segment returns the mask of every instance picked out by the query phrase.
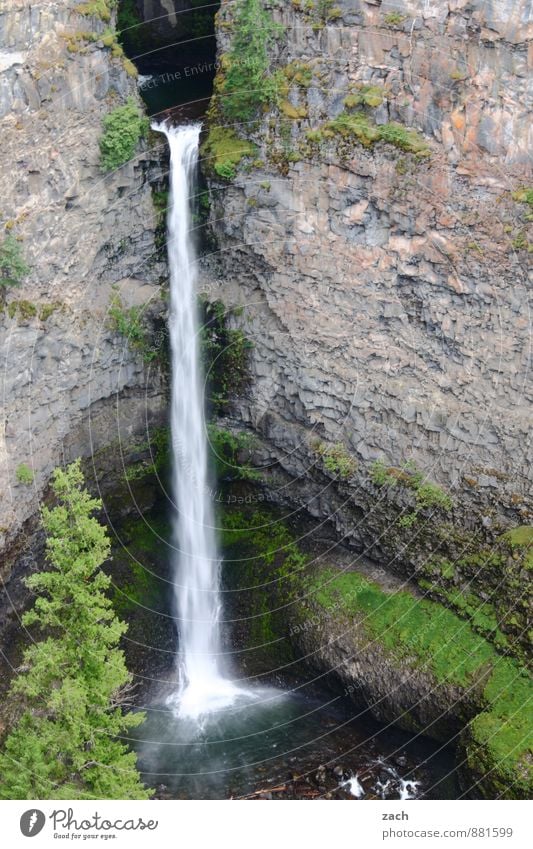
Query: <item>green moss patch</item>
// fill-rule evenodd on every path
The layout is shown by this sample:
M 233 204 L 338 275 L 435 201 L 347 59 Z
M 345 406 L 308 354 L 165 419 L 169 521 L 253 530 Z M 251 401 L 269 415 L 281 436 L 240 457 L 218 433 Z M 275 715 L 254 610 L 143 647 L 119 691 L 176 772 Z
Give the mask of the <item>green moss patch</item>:
M 326 136 L 337 135 L 347 139 L 354 139 L 367 148 L 380 141 L 381 141 L 407 152 L 412 153 L 418 157 L 427 157 L 431 155 L 431 151 L 423 136 L 416 131 L 405 127 L 398 123 L 390 123 L 382 125 L 376 125 L 369 116 L 362 112 L 353 113 L 345 111 L 325 125 Z
M 245 156 L 255 156 L 257 150 L 255 145 L 248 141 L 240 138 L 232 130 L 225 127 L 212 127 L 202 147 L 201 153 L 208 170 L 212 170 L 217 176 L 229 181 L 235 178 L 237 171 L 237 166 Z
M 533 687 L 527 671 L 512 659 L 499 656 L 493 646 L 453 613 L 436 603 L 419 599 L 404 591 L 387 594 L 376 584 L 358 573 L 339 573 L 333 570 L 325 570 L 314 576 L 309 585 L 316 603 L 325 608 L 339 608 L 339 600 L 346 616 L 362 615 L 362 626 L 369 635 L 396 656 L 427 667 L 439 682 L 465 687 L 482 685 L 482 698 L 486 707 L 470 724 L 468 729 L 470 754 L 475 750 L 485 766 L 486 771 L 492 770 L 519 786 L 517 794 L 523 794 L 532 779 L 531 766 L 533 739 Z

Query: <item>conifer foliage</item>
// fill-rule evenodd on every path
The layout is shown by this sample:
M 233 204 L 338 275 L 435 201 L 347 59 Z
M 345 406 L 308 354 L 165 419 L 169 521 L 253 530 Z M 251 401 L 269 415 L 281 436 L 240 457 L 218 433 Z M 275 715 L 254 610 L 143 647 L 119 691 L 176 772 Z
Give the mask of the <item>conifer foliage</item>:
M 145 787 L 136 768 L 136 757 L 121 737 L 144 720 L 144 714 L 124 711 L 131 685 L 131 677 L 117 643 L 128 627 L 116 616 L 106 592 L 111 582 L 100 567 L 109 555 L 110 543 L 106 529 L 92 514 L 102 505 L 86 491 L 79 460 L 64 470 L 58 469 L 54 473 L 53 490 L 58 500 L 58 506 L 43 509 L 42 518 L 47 537 L 47 556 L 52 568 L 48 571 L 36 573 L 27 578 L 27 585 L 37 596 L 34 606 L 23 618 L 23 624 L 38 627 L 42 637 L 25 651 L 22 667 L 11 686 L 10 695 L 20 706 L 19 719 L 11 730 L 0 755 L 0 799 L 146 799 L 153 792 Z

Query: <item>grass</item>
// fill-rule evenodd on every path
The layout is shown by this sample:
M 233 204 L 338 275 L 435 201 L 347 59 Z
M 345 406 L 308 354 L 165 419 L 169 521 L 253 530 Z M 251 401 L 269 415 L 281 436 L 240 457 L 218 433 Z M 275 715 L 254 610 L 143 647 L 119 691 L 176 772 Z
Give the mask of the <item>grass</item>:
M 237 171 L 237 166 L 245 156 L 254 156 L 256 152 L 256 146 L 250 142 L 239 138 L 233 130 L 220 126 L 211 128 L 202 148 L 202 155 L 210 168 L 218 177 L 229 181 L 235 178 Z
M 322 571 L 310 581 L 315 600 L 322 607 L 339 609 L 339 600 L 346 616 L 363 615 L 362 626 L 368 634 L 395 655 L 416 665 L 423 664 L 432 672 L 437 682 L 466 687 L 482 682 L 481 696 L 485 707 L 470 723 L 471 746 L 480 750 L 487 771 L 492 768 L 509 773 L 509 780 L 516 781 L 517 776 L 527 784 L 527 760 L 533 741 L 533 688 L 527 672 L 512 659 L 500 656 L 488 641 L 474 632 L 470 625 L 437 603 L 417 599 L 405 591 L 387 594 L 376 584 L 358 573 L 339 573 L 331 569 Z

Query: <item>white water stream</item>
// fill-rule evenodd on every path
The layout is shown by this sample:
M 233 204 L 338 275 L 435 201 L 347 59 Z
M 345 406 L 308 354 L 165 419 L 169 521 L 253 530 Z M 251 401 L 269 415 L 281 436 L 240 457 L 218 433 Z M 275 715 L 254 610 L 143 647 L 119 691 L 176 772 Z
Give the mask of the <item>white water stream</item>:
M 199 352 L 199 328 L 196 300 L 196 260 L 191 229 L 191 199 L 195 194 L 200 124 L 172 127 L 161 124 L 152 127 L 166 135 L 171 153 L 169 207 L 167 223 L 170 278 L 170 307 L 169 328 L 172 360 L 171 425 L 173 462 L 172 480 L 174 504 L 174 563 L 175 611 L 179 629 L 178 688 L 170 699 L 180 716 L 196 718 L 229 705 L 241 691 L 225 676 L 222 663 L 219 616 L 221 610 L 220 591 L 220 561 L 214 525 L 214 518 L 208 484 L 208 459 L 203 397 L 203 380 Z

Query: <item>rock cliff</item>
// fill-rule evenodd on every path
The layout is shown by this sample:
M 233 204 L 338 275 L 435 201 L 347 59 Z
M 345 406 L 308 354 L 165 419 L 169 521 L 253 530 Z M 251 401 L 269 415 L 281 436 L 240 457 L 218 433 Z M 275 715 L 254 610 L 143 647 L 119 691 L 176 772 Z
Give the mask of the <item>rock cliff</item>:
M 165 269 L 158 260 L 153 238 L 157 223 L 147 176 L 150 168 L 157 168 L 158 152 L 141 143 L 136 155 L 122 167 L 103 175 L 98 159 L 103 116 L 136 95 L 135 69 L 125 60 L 113 34 L 114 4 L 69 2 L 36 4 L 21 0 L 3 2 L 0 18 L 1 62 L 0 110 L 4 162 L 10 162 L 2 180 L 2 223 L 5 237 L 15 240 L 29 270 L 18 286 L 3 287 L 0 296 L 0 344 L 3 362 L 0 446 L 0 545 L 5 552 L 27 519 L 36 513 L 52 467 L 79 454 L 87 458 L 110 444 L 116 444 L 114 462 L 119 466 L 131 435 L 146 431 L 147 421 L 160 417 L 165 406 L 162 378 L 155 362 L 148 370 L 140 353 L 132 349 L 110 324 L 108 311 L 116 286 L 125 311 L 133 306 L 157 312 L 158 282 Z
M 256 457 L 281 499 L 305 506 L 315 516 L 333 521 L 342 538 L 407 575 L 423 579 L 429 592 L 439 583 L 442 598 L 471 591 L 485 602 L 499 595 L 510 603 L 519 624 L 508 625 L 521 640 L 527 632 L 527 568 L 510 549 L 490 567 L 488 551 L 474 562 L 485 544 L 498 552 L 503 530 L 531 523 L 531 440 L 528 421 L 532 397 L 529 356 L 528 253 L 531 249 L 527 104 L 527 55 L 532 31 L 528 2 L 361 2 L 263 4 L 280 27 L 266 39 L 270 68 L 276 79 L 276 98 L 263 94 L 255 119 L 228 118 L 233 45 L 240 25 L 236 4 L 222 3 L 217 26 L 220 64 L 203 167 L 210 177 L 213 227 L 221 250 L 204 259 L 206 291 L 236 313 L 234 320 L 252 341 L 250 391 L 235 407 L 236 425 L 251 428 L 263 441 Z

